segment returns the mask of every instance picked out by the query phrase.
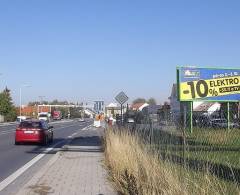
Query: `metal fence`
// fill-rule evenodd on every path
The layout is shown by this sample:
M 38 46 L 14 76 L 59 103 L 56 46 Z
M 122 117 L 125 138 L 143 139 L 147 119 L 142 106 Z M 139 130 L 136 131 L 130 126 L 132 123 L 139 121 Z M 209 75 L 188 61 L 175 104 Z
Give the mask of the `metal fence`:
M 222 104 L 220 109 L 216 111 L 194 111 L 191 113 L 192 117 L 192 131 L 188 129 L 189 124 L 190 112 L 188 112 L 185 120 L 182 112 L 171 112 L 171 110 L 159 111 L 157 115 L 145 115 L 140 112 L 135 115 L 135 123 L 129 123 L 125 122 L 125 127 L 133 134 L 135 134 L 141 138 L 141 140 L 153 150 L 158 152 L 161 159 L 166 160 L 181 166 L 189 170 L 198 172 L 205 171 L 221 179 L 229 182 L 233 182 L 240 186 L 240 127 L 239 123 L 240 119 L 239 114 L 239 109 L 235 108 L 234 102 L 230 107 L 230 112 L 228 116 L 227 112 L 226 105 Z M 228 119 L 230 120 L 228 124 Z

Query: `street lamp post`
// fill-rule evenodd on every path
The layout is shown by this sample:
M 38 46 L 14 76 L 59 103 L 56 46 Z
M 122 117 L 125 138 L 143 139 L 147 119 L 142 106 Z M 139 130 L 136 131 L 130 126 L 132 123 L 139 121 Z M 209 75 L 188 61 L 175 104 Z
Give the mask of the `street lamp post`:
M 22 87 L 20 87 L 20 111 L 19 109 L 20 114 L 20 118 L 19 119 L 21 123 L 21 117 L 22 103 Z
M 20 111 L 19 109 L 20 115 L 20 123 L 22 119 L 22 117 L 21 119 L 22 115 L 22 87 L 32 87 L 29 85 L 21 85 L 20 88 Z
M 0 77 L 4 74 L 0 73 Z
M 45 98 L 45 96 L 39 96 L 40 100 L 40 104 L 43 105 L 43 98 Z M 41 106 L 40 112 L 42 112 L 42 108 Z

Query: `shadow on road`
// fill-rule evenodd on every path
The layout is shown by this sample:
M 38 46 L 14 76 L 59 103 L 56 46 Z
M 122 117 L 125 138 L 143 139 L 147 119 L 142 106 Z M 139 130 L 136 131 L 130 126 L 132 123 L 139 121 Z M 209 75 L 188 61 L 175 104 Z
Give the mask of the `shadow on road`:
M 68 139 L 65 139 L 61 138 L 59 139 L 54 139 L 53 143 L 49 144 L 45 146 L 40 145 L 42 144 L 30 143 L 25 143 L 20 145 L 28 146 L 32 146 L 34 145 L 37 147 L 35 148 L 34 149 L 30 151 L 26 151 L 26 153 L 37 154 L 54 154 L 62 148 L 66 143 Z M 48 151 L 45 149 L 53 147 L 54 145 L 54 149 L 50 151 Z
M 85 136 L 83 137 L 79 136 L 81 137 L 76 137 L 72 142 L 71 141 L 69 145 L 72 146 L 102 146 L 102 142 L 101 137 L 97 136 L 91 136 L 87 137 L 89 136 L 85 137 Z
M 86 135 L 77 137 L 71 141 L 68 145 L 63 148 L 62 150 L 68 152 L 103 152 L 102 142 L 102 138 L 103 137 L 94 135 L 90 134 L 92 135 Z

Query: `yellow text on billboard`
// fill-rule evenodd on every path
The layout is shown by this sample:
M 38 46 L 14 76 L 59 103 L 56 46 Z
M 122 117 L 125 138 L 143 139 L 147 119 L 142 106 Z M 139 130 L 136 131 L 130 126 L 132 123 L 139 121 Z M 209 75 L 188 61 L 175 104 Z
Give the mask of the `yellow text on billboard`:
M 240 92 L 240 76 L 234 76 L 232 77 L 226 77 L 213 79 L 203 80 L 199 80 L 184 82 L 180 83 L 180 101 L 190 101 L 194 100 L 207 98 L 212 97 L 223 96 L 228 95 L 239 94 Z

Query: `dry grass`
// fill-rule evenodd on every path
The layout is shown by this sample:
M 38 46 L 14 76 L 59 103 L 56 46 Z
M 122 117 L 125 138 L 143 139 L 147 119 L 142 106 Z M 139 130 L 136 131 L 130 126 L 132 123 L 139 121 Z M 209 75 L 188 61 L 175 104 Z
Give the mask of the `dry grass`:
M 159 194 L 168 195 L 190 195 L 194 194 L 198 195 L 227 194 L 240 194 L 236 185 L 227 184 L 215 178 L 208 173 L 202 174 L 188 171 L 179 166 L 174 165 L 169 162 L 165 162 L 158 159 L 158 154 L 154 154 L 145 147 L 141 143 L 137 136 L 133 136 L 126 131 L 120 133 L 119 131 L 114 131 L 110 128 L 106 132 L 105 148 L 106 164 L 108 168 L 112 179 L 116 187 L 121 194 L 138 195 L 155 195 Z M 229 192 L 229 185 L 231 185 L 231 188 Z

